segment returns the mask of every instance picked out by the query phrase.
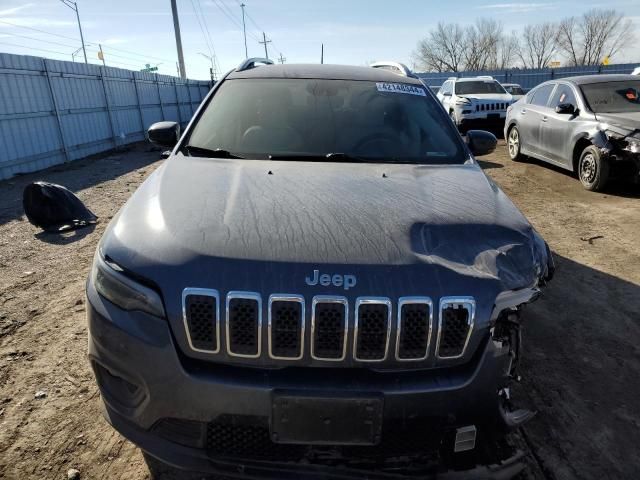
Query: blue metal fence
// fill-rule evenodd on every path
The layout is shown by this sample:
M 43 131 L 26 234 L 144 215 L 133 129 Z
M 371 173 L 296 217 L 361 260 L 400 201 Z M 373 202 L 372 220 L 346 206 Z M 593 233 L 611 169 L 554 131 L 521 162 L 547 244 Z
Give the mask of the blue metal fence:
M 186 124 L 210 88 L 209 82 L 182 79 L 170 76 L 139 72 L 88 64 L 59 61 L 36 57 L 0 53 L 0 180 L 17 174 L 35 171 L 144 139 L 146 129 L 155 121 L 170 120 Z
M 556 78 L 562 78 L 572 76 L 597 74 L 601 73 L 616 74 L 630 74 L 640 63 L 632 63 L 630 64 L 621 64 L 602 66 L 579 66 L 555 68 L 531 69 L 519 69 L 472 71 L 458 72 L 429 72 L 416 74 L 429 86 L 439 86 L 446 80 L 451 77 L 471 77 L 481 75 L 489 75 L 493 77 L 501 83 L 515 83 L 519 84 L 524 88 L 532 88 L 541 83 Z

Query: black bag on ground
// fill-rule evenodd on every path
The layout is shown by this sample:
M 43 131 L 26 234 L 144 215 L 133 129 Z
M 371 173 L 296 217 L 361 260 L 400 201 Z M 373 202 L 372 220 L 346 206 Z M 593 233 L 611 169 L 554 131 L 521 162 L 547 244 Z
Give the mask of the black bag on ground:
M 49 232 L 60 232 L 85 226 L 96 223 L 98 217 L 89 210 L 76 195 L 63 186 L 45 182 L 33 182 L 25 187 L 23 194 L 23 205 L 26 216 L 30 223 Z

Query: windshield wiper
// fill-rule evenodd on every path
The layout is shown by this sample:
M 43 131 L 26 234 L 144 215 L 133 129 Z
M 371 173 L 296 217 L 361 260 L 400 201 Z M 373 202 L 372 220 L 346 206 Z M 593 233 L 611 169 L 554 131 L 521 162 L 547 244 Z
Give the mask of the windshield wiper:
M 357 162 L 372 162 L 377 160 L 374 159 L 351 155 L 344 153 L 328 153 L 323 155 L 321 154 L 279 154 L 269 155 L 269 160 L 295 160 L 319 162 L 329 162 L 339 160 L 356 163 Z
M 190 156 L 195 156 L 213 158 L 240 159 L 245 158 L 232 153 L 227 150 L 221 149 L 209 149 L 192 145 L 188 145 L 184 147 L 186 149 Z

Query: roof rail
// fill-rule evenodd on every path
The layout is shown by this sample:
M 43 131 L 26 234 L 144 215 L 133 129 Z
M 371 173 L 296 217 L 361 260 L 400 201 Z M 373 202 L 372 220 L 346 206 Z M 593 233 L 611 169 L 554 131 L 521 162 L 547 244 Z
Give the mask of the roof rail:
M 452 76 L 450 77 L 448 77 L 447 80 L 454 80 L 458 79 L 458 77 Z
M 487 79 L 494 80 L 494 78 L 492 76 L 488 75 L 480 75 L 475 78 Z
M 370 67 L 375 68 L 380 68 L 387 69 L 402 76 L 416 78 L 418 77 L 404 64 L 398 62 L 388 61 L 381 61 L 370 64 Z
M 245 60 L 240 64 L 236 67 L 236 71 L 239 72 L 251 69 L 256 67 L 259 63 L 267 65 L 271 65 L 275 62 L 269 59 L 265 58 L 254 57 L 256 58 L 249 58 Z

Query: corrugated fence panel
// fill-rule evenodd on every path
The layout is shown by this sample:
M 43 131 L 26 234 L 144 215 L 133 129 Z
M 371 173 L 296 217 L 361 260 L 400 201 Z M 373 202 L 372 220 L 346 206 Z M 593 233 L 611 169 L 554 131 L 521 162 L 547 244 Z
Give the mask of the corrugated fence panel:
M 477 76 L 482 75 L 489 75 L 493 77 L 501 83 L 515 83 L 519 84 L 524 88 L 532 88 L 544 81 L 572 76 L 585 75 L 589 75 L 601 73 L 631 73 L 636 67 L 640 66 L 639 62 L 631 64 L 622 64 L 603 66 L 577 66 L 556 68 L 530 69 L 519 69 L 474 71 L 454 72 L 429 72 L 416 74 L 430 86 L 439 86 L 447 79 L 451 77 L 456 77 L 460 78 Z
M 0 180 L 17 174 L 35 171 L 132 142 L 144 139 L 146 130 L 152 123 L 164 120 L 173 120 L 186 124 L 210 88 L 210 82 L 177 79 L 171 76 L 77 63 L 45 59 L 37 57 L 0 53 Z

